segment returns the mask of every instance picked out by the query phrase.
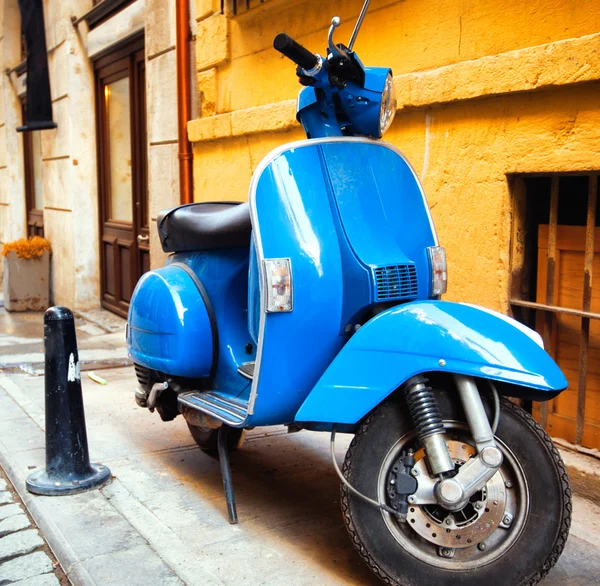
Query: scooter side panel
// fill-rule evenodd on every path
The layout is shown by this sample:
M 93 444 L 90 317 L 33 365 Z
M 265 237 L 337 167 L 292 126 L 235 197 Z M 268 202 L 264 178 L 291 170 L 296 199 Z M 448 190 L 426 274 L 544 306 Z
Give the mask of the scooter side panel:
M 212 390 L 221 391 L 239 400 L 248 400 L 250 386 L 248 380 L 240 376 L 237 369 L 243 362 L 255 360 L 255 352 L 253 340 L 248 331 L 247 318 L 248 258 L 248 248 L 233 248 L 207 252 L 179 253 L 169 257 L 169 262 L 182 262 L 189 266 L 204 286 L 216 320 L 218 351 L 213 366 L 214 376 L 212 380 Z M 193 344 L 198 344 L 194 339 Z
M 470 305 L 438 301 L 425 301 L 406 304 L 378 314 L 354 335 L 325 372 L 296 415 L 296 421 L 355 424 L 412 376 L 426 372 L 444 372 L 464 374 L 522 386 L 553 394 L 567 387 L 568 383 L 560 369 L 542 347 L 539 335 L 516 321 L 496 312 Z
M 205 304 L 196 286 L 189 275 L 181 268 L 167 266 L 144 274 L 138 283 L 132 297 L 128 320 L 128 340 L 129 352 L 134 362 L 149 369 L 189 378 L 203 378 L 210 374 L 213 356 L 212 339 L 212 329 Z
M 261 289 L 260 336 L 252 395 L 250 425 L 292 422 L 299 407 L 348 337 L 339 334 L 343 280 L 339 245 L 328 195 L 327 174 L 324 168 L 318 144 L 289 149 L 273 159 L 260 174 L 251 194 L 252 217 Z M 291 262 L 293 293 L 293 311 L 286 313 L 265 313 L 265 301 L 263 260 L 270 258 L 289 258 Z
M 411 166 L 397 150 L 381 141 L 323 143 L 322 149 L 330 177 L 334 199 L 337 205 L 346 236 L 358 259 L 367 266 L 378 267 L 398 265 L 413 261 L 416 267 L 419 299 L 430 298 L 430 269 L 426 248 L 437 244 L 437 239 L 429 213 L 428 205 L 420 184 Z

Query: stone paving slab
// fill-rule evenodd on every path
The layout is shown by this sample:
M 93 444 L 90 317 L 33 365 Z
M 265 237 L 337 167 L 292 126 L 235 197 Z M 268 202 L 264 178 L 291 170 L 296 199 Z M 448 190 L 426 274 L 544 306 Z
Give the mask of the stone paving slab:
M 13 498 L 10 492 L 6 491 L 4 492 L 0 492 L 0 505 L 2 505 L 13 502 Z
M 11 584 L 10 586 L 61 586 L 58 580 L 54 574 L 44 574 L 39 576 L 38 576 L 16 582 Z
M 44 541 L 40 536 L 36 529 L 29 529 L 26 531 L 21 531 L 18 533 L 12 533 L 0 539 L 0 562 L 4 559 L 28 553 L 44 545 Z
M 4 559 L 29 553 L 44 545 L 44 541 L 40 536 L 37 530 L 32 529 L 8 535 L 0 539 L 0 562 Z
M 83 564 L 96 584 L 104 586 L 147 586 L 151 585 L 170 586 L 185 586 L 174 571 L 164 564 L 156 552 L 147 545 L 143 545 L 134 548 L 120 551 L 110 555 L 102 555 L 86 560 Z M 136 568 L 132 573 L 131 568 Z
M 0 583 L 5 580 L 14 582 L 31 578 L 43 574 L 48 573 L 53 571 L 52 561 L 44 551 L 38 551 L 12 559 L 0 565 Z
M 30 522 L 28 517 L 23 513 L 9 517 L 2 521 L 0 521 L 0 537 L 1 537 L 7 534 L 16 532 L 26 528 L 30 527 Z
M 0 521 L 1 521 L 15 515 L 22 514 L 23 510 L 20 505 L 16 503 L 9 504 L 0 506 Z

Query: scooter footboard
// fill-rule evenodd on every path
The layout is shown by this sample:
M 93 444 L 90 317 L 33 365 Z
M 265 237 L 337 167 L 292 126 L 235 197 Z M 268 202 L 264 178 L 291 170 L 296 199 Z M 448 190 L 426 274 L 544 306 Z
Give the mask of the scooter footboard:
M 568 383 L 560 369 L 544 349 L 539 335 L 511 318 L 486 309 L 464 304 L 438 301 L 427 301 L 404 304 L 381 313 L 366 324 L 351 338 L 325 372 L 297 413 L 295 421 L 349 424 L 355 424 L 411 377 L 425 372 L 445 372 L 490 379 L 499 383 L 500 393 L 538 400 L 550 399 L 567 387 Z
M 194 275 L 180 266 L 173 264 L 144 274 L 138 283 L 132 297 L 128 319 L 128 339 L 129 353 L 135 363 L 147 368 L 172 375 L 191 378 L 204 378 L 210 375 L 214 357 L 213 338 L 213 329 L 206 303 L 202 295 L 202 286 Z

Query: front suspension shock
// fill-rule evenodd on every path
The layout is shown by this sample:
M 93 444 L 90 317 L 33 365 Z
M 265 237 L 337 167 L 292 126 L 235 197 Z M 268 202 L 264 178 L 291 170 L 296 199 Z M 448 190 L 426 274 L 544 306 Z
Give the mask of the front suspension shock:
M 421 376 L 415 376 L 407 382 L 405 388 L 405 397 L 418 438 L 425 450 L 432 475 L 437 476 L 443 473 L 453 471 L 455 467 L 454 463 L 449 453 L 444 437 L 445 430 L 441 414 L 438 408 L 436 398 L 432 389 L 429 385 L 427 379 Z

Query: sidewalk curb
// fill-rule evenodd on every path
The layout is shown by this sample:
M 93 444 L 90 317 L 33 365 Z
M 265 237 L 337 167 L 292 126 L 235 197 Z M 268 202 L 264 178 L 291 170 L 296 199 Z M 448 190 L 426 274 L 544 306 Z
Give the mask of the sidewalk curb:
M 80 561 L 66 539 L 55 524 L 40 502 L 25 489 L 25 478 L 18 473 L 18 469 L 0 446 L 0 464 L 16 490 L 30 514 L 41 531 L 49 546 L 67 576 L 74 586 L 98 586 L 84 567 L 81 566 Z
M 582 497 L 600 506 L 600 462 L 597 458 L 571 450 L 562 444 L 557 442 L 557 446 L 565 464 L 570 479 L 572 492 L 578 496 Z

